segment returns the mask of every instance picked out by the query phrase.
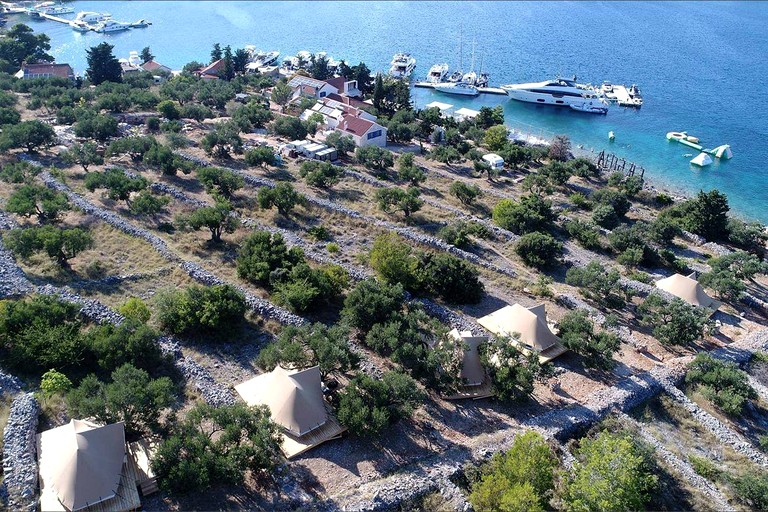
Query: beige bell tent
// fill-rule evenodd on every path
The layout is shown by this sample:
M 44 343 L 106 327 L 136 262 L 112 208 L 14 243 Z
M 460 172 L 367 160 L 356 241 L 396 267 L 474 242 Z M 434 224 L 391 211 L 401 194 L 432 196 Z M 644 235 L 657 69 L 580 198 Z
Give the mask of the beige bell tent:
M 101 510 L 119 511 L 136 509 L 141 505 L 135 482 L 128 475 L 124 426 L 123 422 L 102 426 L 74 419 L 67 424 L 44 432 L 38 436 L 38 453 L 41 484 L 41 511 L 56 510 L 76 511 L 87 508 Z
M 473 336 L 471 331 L 458 331 L 458 329 L 453 329 L 449 334 L 457 343 L 461 343 L 463 347 L 460 376 L 464 383 L 454 393 L 444 397 L 447 399 L 458 399 L 469 398 L 478 399 L 493 396 L 492 387 L 488 381 L 485 369 L 482 364 L 479 352 L 479 346 L 488 341 L 488 336 Z
M 703 288 L 694 277 L 695 274 L 684 276 L 680 274 L 675 274 L 671 276 L 660 280 L 655 283 L 657 287 L 683 300 L 691 305 L 708 308 L 714 311 L 720 307 L 721 303 L 707 295 Z
M 518 334 L 524 352 L 530 349 L 538 350 L 541 362 L 548 362 L 566 351 L 558 337 L 554 335 L 547 324 L 546 310 L 544 304 L 528 308 L 517 304 L 509 305 L 477 320 L 479 324 L 495 335 L 513 337 Z
M 235 387 L 235 389 L 248 405 L 264 405 L 269 408 L 273 420 L 284 429 L 284 441 L 282 448 L 288 458 L 294 456 L 325 441 L 339 436 L 344 430 L 327 411 L 322 392 L 319 366 L 301 370 L 287 370 L 278 365 L 272 372 L 258 376 Z

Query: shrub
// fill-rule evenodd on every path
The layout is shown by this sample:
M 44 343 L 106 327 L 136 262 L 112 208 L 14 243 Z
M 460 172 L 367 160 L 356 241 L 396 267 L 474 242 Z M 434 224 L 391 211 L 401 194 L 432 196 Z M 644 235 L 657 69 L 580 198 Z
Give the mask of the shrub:
M 128 175 L 120 169 L 112 168 L 100 173 L 96 172 L 87 174 L 85 180 L 85 187 L 92 192 L 98 189 L 106 189 L 108 198 L 116 201 L 123 200 L 130 207 L 130 202 L 131 194 L 135 192 L 139 192 L 147 188 L 148 184 L 146 179 L 139 176 L 133 177 Z
M 292 268 L 289 272 L 284 274 L 274 273 L 271 277 L 271 282 L 274 287 L 274 296 L 277 302 L 287 306 L 295 312 L 303 313 L 324 303 L 331 303 L 341 296 L 342 291 L 348 284 L 348 275 L 342 268 L 336 265 L 326 265 L 315 269 L 311 268 L 305 263 L 300 263 Z
M 276 271 L 287 272 L 304 259 L 303 251 L 297 247 L 288 249 L 282 236 L 278 233 L 272 234 L 266 231 L 256 231 L 244 239 L 238 252 L 237 265 L 238 276 L 249 281 L 259 283 L 263 285 L 269 284 L 271 274 Z
M 564 162 L 570 158 L 571 143 L 569 137 L 565 135 L 556 135 L 549 147 L 549 158 L 553 160 Z
M 420 270 L 419 289 L 436 296 L 451 304 L 477 303 L 482 299 L 484 292 L 484 286 L 479 278 L 479 274 L 476 268 L 467 262 L 453 255 L 442 253 L 423 253 L 420 259 L 419 270 Z
M 379 379 L 375 379 L 365 374 L 357 375 L 339 394 L 339 404 L 337 410 L 337 416 L 341 424 L 346 426 L 353 435 L 369 437 L 375 436 L 387 426 L 396 422 L 402 418 L 409 417 L 425 396 L 412 378 L 404 374 L 396 372 L 387 372 Z
M 687 457 L 695 472 L 705 478 L 713 482 L 721 477 L 722 471 L 711 461 L 705 457 L 699 457 L 690 453 Z
M 24 229 L 15 229 L 7 233 L 4 241 L 9 249 L 22 258 L 29 258 L 33 253 L 44 252 L 53 259 L 63 268 L 69 268 L 69 261 L 80 253 L 94 246 L 94 241 L 89 231 L 79 228 L 60 228 L 49 225 L 38 227 L 32 227 Z
M 414 157 L 412 153 L 403 153 L 398 159 L 398 175 L 399 179 L 407 182 L 412 186 L 417 186 L 421 183 L 426 180 L 426 173 L 414 163 Z
M 419 286 L 416 271 L 419 261 L 418 256 L 413 254 L 414 250 L 395 233 L 390 232 L 380 235 L 375 239 L 370 253 L 369 264 L 381 279 L 390 284 L 401 283 L 405 289 L 414 290 Z
M 169 197 L 156 195 L 145 189 L 140 192 L 131 203 L 130 208 L 131 212 L 136 215 L 152 217 L 162 212 L 171 200 Z
M 271 421 L 267 406 L 253 407 L 240 403 L 216 407 L 206 404 L 198 404 L 190 410 L 185 418 L 160 445 L 152 462 L 152 468 L 163 488 L 176 493 L 198 492 L 219 484 L 242 485 L 249 469 L 254 476 L 271 473 L 278 459 L 278 449 L 281 438 L 278 426 Z
M 201 148 L 209 155 L 215 158 L 230 158 L 232 153 L 239 154 L 243 152 L 243 143 L 241 138 L 238 125 L 233 121 L 217 124 L 213 131 L 206 134 L 203 138 L 200 143 Z
M 592 203 L 584 194 L 580 192 L 576 192 L 569 196 L 569 201 L 575 206 L 584 210 L 590 210 L 592 207 Z
M 259 207 L 265 209 L 277 208 L 278 212 L 282 215 L 287 217 L 294 208 L 298 205 L 307 206 L 308 202 L 305 196 L 295 190 L 290 183 L 280 182 L 273 188 L 264 187 L 260 188 L 257 196 Z
M 300 176 L 304 179 L 308 186 L 319 188 L 329 188 L 338 183 L 343 173 L 343 169 L 326 162 L 313 161 L 303 161 L 299 171 Z
M 61 213 L 70 210 L 70 205 L 67 196 L 62 192 L 57 192 L 45 186 L 37 185 L 23 185 L 14 191 L 8 199 L 5 207 L 6 211 L 27 217 L 37 216 L 39 224 L 57 221 Z
M 620 340 L 616 335 L 606 332 L 595 332 L 593 324 L 584 310 L 568 312 L 559 323 L 560 330 L 559 335 L 565 347 L 583 356 L 584 366 L 588 368 L 596 368 L 608 371 L 616 365 L 611 356 L 620 348 Z
M 69 149 L 60 154 L 60 157 L 67 163 L 71 165 L 80 165 L 86 173 L 88 171 L 88 167 L 92 165 L 101 165 L 104 161 L 102 157 L 98 152 L 98 148 L 96 144 L 92 142 L 86 142 L 82 144 L 75 143 L 70 146 Z
M 118 312 L 130 320 L 140 323 L 144 323 L 148 322 L 151 316 L 151 311 L 145 302 L 141 299 L 137 297 L 131 297 L 123 304 L 118 308 Z
M 551 202 L 534 195 L 528 195 L 522 197 L 518 203 L 508 199 L 500 200 L 493 209 L 493 220 L 498 226 L 519 234 L 531 233 L 537 231 L 546 231 L 550 229 L 555 216 L 551 208 Z
M 696 308 L 677 298 L 669 302 L 657 294 L 652 292 L 638 308 L 641 324 L 652 327 L 654 336 L 662 343 L 668 345 L 686 345 L 694 342 L 702 337 L 708 324 L 708 315 L 704 308 Z
M 150 430 L 154 431 L 158 430 L 160 414 L 163 409 L 170 406 L 174 398 L 172 381 L 166 377 L 151 379 L 148 373 L 129 364 L 125 364 L 113 372 L 111 378 L 112 382 L 106 384 L 100 381 L 93 375 L 87 377 L 74 389 L 68 394 L 68 405 L 73 416 L 80 417 L 93 417 L 106 424 L 124 421 L 127 435 L 135 436 Z
M 92 327 L 85 334 L 86 341 L 92 358 L 98 365 L 100 375 L 107 375 L 124 364 L 130 364 L 155 375 L 168 369 L 168 359 L 161 351 L 156 342 L 159 333 L 154 329 L 131 319 L 118 326 L 107 324 Z
M 232 197 L 235 192 L 244 186 L 244 179 L 230 170 L 217 167 L 202 167 L 197 169 L 196 173 L 199 180 L 205 187 L 209 193 L 216 194 L 228 199 Z
M 482 224 L 474 222 L 457 221 L 457 222 L 445 226 L 438 231 L 438 237 L 450 244 L 461 248 L 465 248 L 472 244 L 472 240 L 470 237 L 487 238 L 491 236 L 490 230 Z
M 749 383 L 746 374 L 740 370 L 736 364 L 731 362 L 724 362 L 715 358 L 707 353 L 699 353 L 689 366 L 689 370 L 686 376 L 686 382 L 694 387 L 719 408 L 728 415 L 737 416 L 742 413 L 745 405 L 750 399 L 757 399 L 758 395 Z
M 179 291 L 167 291 L 160 295 L 158 302 L 158 321 L 165 330 L 175 334 L 180 334 L 228 332 L 239 326 L 243 319 L 246 308 L 245 298 L 241 292 L 229 285 L 217 285 L 204 287 L 195 285 Z
M 474 204 L 475 200 L 483 194 L 477 185 L 468 185 L 461 181 L 454 181 L 449 188 L 449 192 L 463 204 L 469 206 Z
M 249 166 L 256 167 L 265 167 L 268 165 L 276 165 L 277 161 L 277 158 L 272 148 L 267 146 L 260 146 L 245 152 L 245 161 Z
M 516 436 L 512 445 L 506 453 L 494 455 L 480 481 L 473 486 L 469 501 L 477 512 L 501 510 L 522 511 L 544 510 L 554 486 L 554 472 L 559 462 L 547 442 L 540 434 L 534 431 L 527 431 Z
M 177 103 L 170 100 L 165 100 L 158 103 L 156 107 L 161 116 L 169 120 L 173 120 L 180 119 L 181 115 Z
M 549 234 L 537 232 L 533 232 L 524 235 L 520 238 L 515 247 L 515 251 L 521 258 L 525 264 L 536 268 L 543 269 L 556 265 L 557 260 L 562 253 L 563 247 L 561 243 L 556 240 Z
M 512 343 L 509 338 L 498 337 L 486 344 L 481 352 L 481 359 L 483 367 L 487 368 L 490 380 L 493 385 L 497 397 L 502 400 L 524 400 L 531 396 L 534 390 L 534 381 L 545 373 L 541 365 L 537 351 L 532 351 L 527 356 Z
M 96 114 L 85 117 L 79 118 L 74 125 L 74 132 L 77 137 L 102 141 L 106 141 L 110 138 L 118 135 L 118 124 L 114 117 L 100 114 Z
M 325 241 L 331 239 L 331 234 L 329 230 L 324 226 L 321 225 L 317 226 L 313 226 L 307 230 L 308 235 L 316 241 Z
M 603 204 L 599 204 L 593 209 L 592 219 L 595 224 L 607 229 L 613 229 L 619 224 L 620 220 L 615 210 L 611 205 Z
M 763 510 L 768 509 L 768 477 L 763 473 L 759 473 L 750 471 L 734 479 L 733 484 L 739 500 L 756 510 Z
M 26 162 L 22 161 L 4 165 L 0 171 L 0 180 L 1 180 L 7 183 L 12 183 L 16 184 L 21 183 L 30 183 L 35 176 L 40 173 L 42 169 L 41 167 L 33 166 Z
M 21 148 L 25 149 L 29 152 L 35 152 L 39 149 L 52 145 L 56 141 L 56 136 L 52 127 L 39 121 L 24 121 L 17 124 L 4 126 L 0 139 L 0 150 L 6 151 L 15 148 Z
M 205 228 L 209 230 L 211 234 L 211 242 L 220 244 L 223 233 L 233 233 L 239 225 L 239 220 L 231 214 L 232 210 L 231 204 L 227 201 L 220 200 L 216 202 L 215 206 L 198 208 L 190 214 L 186 215 L 180 215 L 175 219 L 180 228 L 185 229 L 199 230 Z
M 376 189 L 375 198 L 380 209 L 385 212 L 390 213 L 393 209 L 401 211 L 407 219 L 413 213 L 419 210 L 423 205 L 423 201 L 419 199 L 420 191 L 414 187 L 410 187 L 407 191 L 397 188 L 386 188 Z
M 487 129 L 483 141 L 484 145 L 492 151 L 500 151 L 505 147 L 508 141 L 507 140 L 508 131 L 506 127 L 502 125 L 495 125 Z
M 683 222 L 685 228 L 694 233 L 702 236 L 709 241 L 714 241 L 728 238 L 728 216 L 729 206 L 727 197 L 716 189 L 709 192 L 700 191 L 696 198 L 687 201 L 681 205 L 684 213 Z
M 376 174 L 380 176 L 385 176 L 387 170 L 393 166 L 394 160 L 392 152 L 377 146 L 366 146 L 362 147 L 357 147 L 355 155 L 357 161 Z
M 359 330 L 364 336 L 375 324 L 385 322 L 394 313 L 401 310 L 404 303 L 404 291 L 401 284 L 390 285 L 370 279 L 361 282 L 348 294 L 344 302 L 344 307 L 341 313 L 342 319 L 349 323 L 349 325 Z
M 68 392 L 72 387 L 72 383 L 66 375 L 55 370 L 51 369 L 43 374 L 41 379 L 40 387 L 45 397 L 50 397 L 54 395 L 62 395 Z
M 564 227 L 571 237 L 578 241 L 581 246 L 587 249 L 598 249 L 602 248 L 599 230 L 593 224 L 576 220 L 572 220 L 564 222 Z
M 652 474 L 650 456 L 627 434 L 613 434 L 607 431 L 603 431 L 593 438 L 584 438 L 574 454 L 577 459 L 573 472 L 566 477 L 562 499 L 567 510 L 637 510 L 644 509 L 657 485 L 657 477 Z
M 308 368 L 318 365 L 323 379 L 332 372 L 345 372 L 355 367 L 359 359 L 356 353 L 352 352 L 348 343 L 349 331 L 343 326 L 337 325 L 330 328 L 321 323 L 316 323 L 311 325 L 299 326 L 287 326 L 281 331 L 276 340 L 260 351 L 257 362 L 260 367 L 270 371 L 278 365 L 287 366 L 294 368 Z
M 276 135 L 284 137 L 289 140 L 301 140 L 307 137 L 308 134 L 306 125 L 299 118 L 288 116 L 283 116 L 277 118 L 271 125 L 271 131 Z
M 573 267 L 569 269 L 566 274 L 566 283 L 570 285 L 579 287 L 582 294 L 586 297 L 596 302 L 601 305 L 613 308 L 620 308 L 624 306 L 625 302 L 624 298 L 620 293 L 621 288 L 619 282 L 621 277 L 619 273 L 616 269 L 610 269 L 608 272 L 603 265 L 596 261 L 592 261 L 585 267 Z

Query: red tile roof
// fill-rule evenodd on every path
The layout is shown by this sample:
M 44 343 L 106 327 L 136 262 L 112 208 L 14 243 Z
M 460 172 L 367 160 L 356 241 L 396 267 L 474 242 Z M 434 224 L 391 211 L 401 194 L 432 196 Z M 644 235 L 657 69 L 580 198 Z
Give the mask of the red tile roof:
M 146 62 L 141 66 L 144 70 L 149 71 L 154 71 L 160 69 L 164 69 L 162 68 L 169 69 L 165 66 L 153 60 L 149 60 L 151 61 Z
M 342 122 L 340 123 L 338 128 L 342 131 L 359 136 L 363 135 L 374 126 L 374 123 L 365 119 L 356 117 L 349 115 L 345 115 Z
M 364 107 L 370 107 L 371 105 L 364 102 L 364 101 L 351 97 L 334 93 L 326 95 L 326 98 L 343 103 L 352 107 L 360 109 Z
M 26 64 L 22 65 L 22 69 L 25 75 L 44 75 L 55 76 L 65 78 L 70 78 L 75 74 L 69 64 L 43 63 L 39 63 L 37 64 Z
M 346 80 L 344 77 L 334 77 L 334 78 L 326 80 L 325 79 L 325 83 L 329 84 L 340 92 L 344 92 L 344 87 Z
M 199 70 L 199 75 L 213 75 L 217 76 L 223 71 L 224 67 L 224 59 L 220 59 Z

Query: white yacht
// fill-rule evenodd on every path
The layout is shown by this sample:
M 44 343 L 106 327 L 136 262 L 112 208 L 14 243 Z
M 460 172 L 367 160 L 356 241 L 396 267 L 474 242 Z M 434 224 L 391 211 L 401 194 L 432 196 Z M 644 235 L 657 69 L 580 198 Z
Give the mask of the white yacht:
M 389 71 L 390 75 L 396 78 L 409 78 L 416 66 L 416 59 L 407 53 L 396 53 L 393 57 Z
M 462 82 L 447 82 L 434 85 L 435 90 L 448 94 L 471 96 L 477 96 L 479 92 L 476 86 L 470 83 Z
M 73 30 L 80 32 L 87 32 L 91 30 L 93 26 L 89 24 L 81 21 L 70 21 L 70 23 L 69 23 Z
M 74 21 L 88 24 L 92 24 L 101 22 L 110 19 L 111 15 L 108 13 L 102 13 L 86 11 L 80 11 L 77 15 Z
M 55 2 L 51 1 L 47 1 L 39 4 L 34 7 L 38 12 L 56 16 L 64 14 L 69 14 L 74 13 L 74 7 L 68 6 Z
M 108 33 L 122 31 L 130 29 L 131 27 L 129 23 L 120 22 L 112 20 L 106 20 L 96 25 L 93 29 L 95 32 L 102 33 Z
M 577 108 L 591 101 L 593 105 L 603 105 L 602 101 L 598 96 L 595 91 L 576 83 L 575 80 L 559 78 L 554 80 L 532 83 L 513 84 L 501 86 L 511 98 L 518 101 L 560 106 L 572 106 L 576 110 L 588 111 L 589 110 Z
M 442 64 L 436 64 L 432 66 L 429 70 L 427 77 L 427 81 L 431 83 L 438 83 L 445 82 L 448 75 L 449 66 L 446 62 Z

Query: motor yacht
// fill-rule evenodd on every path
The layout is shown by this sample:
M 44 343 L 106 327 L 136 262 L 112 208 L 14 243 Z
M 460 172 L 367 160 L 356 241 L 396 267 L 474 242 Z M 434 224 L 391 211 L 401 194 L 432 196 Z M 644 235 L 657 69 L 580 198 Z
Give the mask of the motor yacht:
M 447 63 L 441 64 L 436 64 L 432 66 L 429 70 L 427 77 L 427 81 L 431 83 L 441 83 L 446 81 L 448 74 L 449 67 Z
M 74 21 L 89 24 L 93 24 L 105 21 L 111 18 L 111 14 L 107 13 L 102 13 L 86 11 L 80 11 L 77 15 Z
M 575 105 L 574 109 L 579 110 L 580 106 L 591 101 L 594 105 L 601 105 L 602 101 L 595 91 L 575 82 L 575 80 L 558 78 L 557 79 L 540 82 L 504 85 L 500 87 L 505 90 L 511 99 L 524 102 L 561 106 L 568 106 Z
M 476 96 L 480 93 L 474 84 L 463 82 L 447 82 L 434 85 L 435 90 L 448 94 L 470 96 Z
M 60 4 L 52 1 L 48 1 L 39 4 L 34 7 L 38 12 L 50 15 L 58 16 L 64 14 L 70 14 L 75 12 L 73 7 Z
M 144 19 L 141 19 L 129 24 L 131 28 L 145 28 L 151 25 L 152 23 Z
M 107 20 L 96 25 L 93 29 L 95 32 L 102 33 L 108 33 L 122 31 L 127 30 L 131 28 L 129 23 L 120 22 L 112 20 Z
M 598 114 L 608 114 L 608 107 L 599 100 L 589 100 L 585 99 L 585 101 L 581 103 L 570 103 L 569 105 L 571 109 L 582 112 Z
M 409 78 L 416 66 L 416 59 L 407 53 L 396 53 L 393 57 L 389 71 L 390 75 L 396 78 Z

